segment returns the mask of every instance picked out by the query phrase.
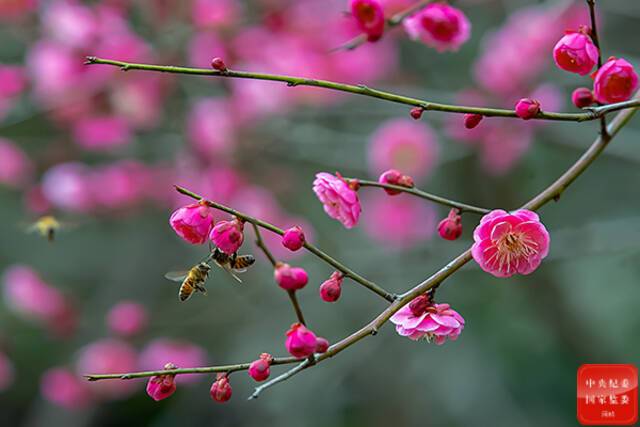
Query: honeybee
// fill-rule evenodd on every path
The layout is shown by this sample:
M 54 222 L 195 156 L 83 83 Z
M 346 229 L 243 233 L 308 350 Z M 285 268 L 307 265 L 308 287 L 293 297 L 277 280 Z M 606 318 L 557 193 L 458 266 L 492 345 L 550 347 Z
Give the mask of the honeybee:
M 215 264 L 227 272 L 239 282 L 242 283 L 242 280 L 234 273 L 243 273 L 256 262 L 254 256 L 249 254 L 245 255 L 239 255 L 235 253 L 232 255 L 228 255 L 216 248 L 211 253 L 210 257 L 215 263 Z
M 42 237 L 47 238 L 48 242 L 53 242 L 57 232 L 61 227 L 61 223 L 57 219 L 52 216 L 47 215 L 40 218 L 34 223 L 27 227 L 27 232 L 38 232 Z
M 209 264 L 203 261 L 185 272 L 170 272 L 165 274 L 165 277 L 170 280 L 182 283 L 179 289 L 179 301 L 187 301 L 195 291 L 202 292 L 205 296 L 208 292 L 204 286 L 211 268 Z

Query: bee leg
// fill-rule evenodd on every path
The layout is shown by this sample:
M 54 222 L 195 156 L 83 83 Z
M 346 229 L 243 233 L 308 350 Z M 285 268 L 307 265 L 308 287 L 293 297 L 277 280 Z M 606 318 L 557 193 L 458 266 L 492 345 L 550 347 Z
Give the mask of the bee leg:
M 238 257 L 237 252 L 234 252 L 232 256 L 231 254 L 230 261 L 230 265 L 232 268 L 236 268 L 237 264 L 237 259 Z

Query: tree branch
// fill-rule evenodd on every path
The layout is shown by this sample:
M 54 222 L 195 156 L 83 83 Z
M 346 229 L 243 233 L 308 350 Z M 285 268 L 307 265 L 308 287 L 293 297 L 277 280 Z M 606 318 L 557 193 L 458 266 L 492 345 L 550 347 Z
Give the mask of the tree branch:
M 597 28 L 595 8 L 595 0 L 586 0 L 589 7 L 591 26 L 591 36 L 592 40 L 598 51 L 597 65 L 598 69 L 602 66 L 602 58 L 601 47 L 598 35 Z M 600 122 L 601 134 L 606 136 L 607 128 L 606 118 L 603 114 L 600 118 Z M 600 103 L 597 104 L 600 105 Z
M 487 117 L 497 117 L 518 118 L 514 110 L 501 109 L 484 107 L 476 107 L 442 104 L 400 95 L 393 93 L 370 88 L 364 85 L 357 85 L 345 84 L 331 81 L 273 74 L 228 70 L 223 72 L 210 69 L 160 65 L 131 63 L 94 57 L 87 57 L 86 64 L 99 64 L 120 67 L 123 71 L 134 70 L 140 70 L 169 73 L 218 77 L 248 79 L 281 82 L 293 87 L 298 86 L 317 87 L 380 99 L 387 101 L 421 108 L 427 111 L 435 111 L 464 114 L 480 114 Z M 597 108 L 598 107 L 579 113 L 540 112 L 532 119 L 542 120 L 580 122 L 595 120 L 614 110 Z M 620 108 L 630 108 L 640 106 L 640 100 L 636 100 L 632 105 L 626 104 Z M 609 107 L 618 105 L 613 103 Z
M 394 301 L 396 297 L 392 294 L 371 281 L 365 278 L 310 243 L 306 242 L 303 247 L 336 269 L 343 273 L 344 276 L 350 278 L 356 282 L 369 289 L 383 298 L 390 302 Z M 207 205 L 211 207 L 222 211 L 239 218 L 254 225 L 282 236 L 285 231 L 271 224 L 253 217 L 221 204 L 208 200 L 203 199 L 200 195 L 194 193 L 186 189 L 176 185 L 176 190 L 182 194 L 197 200 L 204 200 Z

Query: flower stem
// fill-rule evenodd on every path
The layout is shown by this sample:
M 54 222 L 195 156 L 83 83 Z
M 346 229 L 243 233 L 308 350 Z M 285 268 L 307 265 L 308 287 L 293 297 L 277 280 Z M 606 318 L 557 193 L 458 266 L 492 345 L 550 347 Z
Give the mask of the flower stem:
M 94 57 L 87 57 L 86 64 L 100 64 L 120 67 L 123 71 L 134 70 L 140 70 L 179 74 L 259 80 L 281 82 L 293 87 L 298 86 L 306 86 L 317 87 L 375 98 L 391 102 L 418 107 L 428 111 L 435 111 L 464 114 L 468 113 L 475 114 L 480 114 L 487 117 L 503 117 L 520 119 L 513 110 L 483 107 L 476 107 L 442 104 L 405 96 L 368 87 L 364 85 L 353 85 L 324 80 L 273 74 L 229 70 L 222 72 L 210 69 L 148 64 L 131 63 Z M 581 122 L 595 120 L 612 110 L 600 110 L 594 109 L 578 113 L 540 112 L 532 119 L 543 120 Z M 621 108 L 631 108 L 636 106 L 626 105 Z
M 591 36 L 592 40 L 598 51 L 597 64 L 599 70 L 602 65 L 602 58 L 601 47 L 598 34 L 597 28 L 595 8 L 595 0 L 586 0 L 589 7 L 590 18 L 591 24 Z M 607 135 L 607 126 L 606 119 L 605 115 L 600 115 L 600 122 L 601 133 L 605 138 Z

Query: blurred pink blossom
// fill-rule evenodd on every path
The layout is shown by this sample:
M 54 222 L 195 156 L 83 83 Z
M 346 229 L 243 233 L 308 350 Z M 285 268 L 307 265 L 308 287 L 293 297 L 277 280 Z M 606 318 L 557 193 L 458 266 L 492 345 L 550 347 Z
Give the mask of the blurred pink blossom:
M 50 40 L 52 39 L 71 47 L 90 47 L 95 41 L 96 21 L 93 12 L 91 8 L 75 0 L 57 0 L 47 4 L 44 8 L 42 20 L 42 25 Z
M 418 12 L 403 21 L 404 28 L 413 40 L 420 40 L 429 46 L 435 48 L 438 52 L 451 51 L 456 51 L 469 39 L 471 31 L 471 25 L 467 17 L 461 10 L 449 5 L 445 3 L 431 3 Z
M 24 265 L 12 265 L 4 272 L 3 279 L 3 288 L 5 301 L 10 308 L 17 313 L 45 324 L 53 319 L 65 310 L 65 298 L 59 290 L 44 282 L 34 270 Z
M 129 143 L 132 137 L 130 128 L 126 121 L 123 117 L 111 116 L 95 116 L 93 117 L 88 117 L 78 120 L 74 125 L 73 133 L 76 143 L 82 147 L 89 150 L 109 150 Z
M 123 160 L 94 169 L 88 176 L 89 184 L 92 189 L 92 199 L 95 204 L 108 209 L 122 209 L 131 207 L 140 202 L 147 179 L 147 171 L 145 166 L 133 160 Z
M 189 62 L 193 67 L 210 68 L 212 60 L 214 57 L 227 58 L 227 49 L 215 32 L 208 32 L 199 32 L 194 35 L 189 42 L 188 51 Z
M 9 22 L 15 19 L 20 18 L 25 14 L 34 10 L 35 10 L 38 4 L 37 0 L 5 0 L 0 2 L 0 20 L 5 20 Z
M 195 26 L 201 28 L 208 28 L 224 26 L 226 27 L 235 25 L 242 16 L 242 3 L 237 0 L 192 0 L 192 5 L 191 14 L 192 20 Z
M 109 329 L 116 334 L 126 337 L 134 336 L 144 331 L 148 322 L 148 313 L 144 306 L 135 302 L 126 300 L 118 303 L 111 307 L 106 318 Z
M 40 391 L 45 399 L 54 404 L 70 410 L 75 410 L 83 408 L 90 404 L 93 399 L 89 383 L 78 375 L 66 368 L 60 367 L 55 367 L 46 371 L 42 376 L 40 382 Z
M 144 370 L 155 370 L 162 369 L 168 363 L 172 363 L 179 367 L 199 367 L 205 365 L 207 358 L 205 350 L 199 346 L 183 340 L 175 340 L 167 338 L 159 338 L 148 343 L 141 352 L 139 357 L 138 364 L 139 369 Z M 195 374 L 177 375 L 176 382 L 180 384 L 192 383 L 203 377 Z
M 26 78 L 24 70 L 21 66 L 13 65 L 6 65 L 0 64 L 0 99 L 14 97 L 20 94 L 24 89 L 26 85 Z
M 410 119 L 400 118 L 384 122 L 371 137 L 368 149 L 369 166 L 372 174 L 376 176 L 389 169 L 397 169 L 419 181 L 429 175 L 436 165 L 438 157 L 438 147 L 434 133 L 429 126 L 421 122 L 416 122 Z
M 187 123 L 187 133 L 189 141 L 198 153 L 212 159 L 229 154 L 236 142 L 236 134 L 234 124 L 234 120 L 231 114 L 230 107 L 226 99 L 220 98 L 207 98 L 196 101 L 188 114 Z
M 27 183 L 31 176 L 33 169 L 32 163 L 24 152 L 10 140 L 0 137 L 0 183 L 12 187 L 18 187 Z
M 80 163 L 63 163 L 55 166 L 46 171 L 42 179 L 42 190 L 44 195 L 52 204 L 58 208 L 75 212 L 85 212 L 91 209 L 94 205 L 90 183 L 88 179 L 89 173 L 88 167 Z
M 137 370 L 137 355 L 135 349 L 125 342 L 117 339 L 109 338 L 99 340 L 89 344 L 79 350 L 76 365 L 78 373 L 83 374 L 92 374 L 125 373 Z M 110 399 L 119 399 L 124 398 L 134 392 L 137 386 L 135 381 L 101 381 L 88 384 L 98 396 Z

